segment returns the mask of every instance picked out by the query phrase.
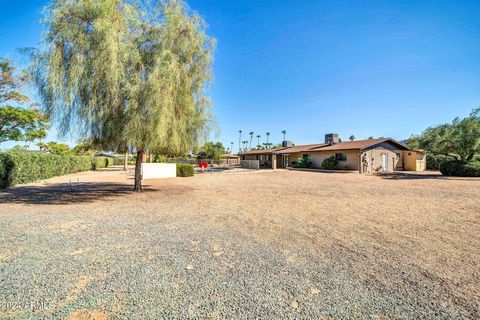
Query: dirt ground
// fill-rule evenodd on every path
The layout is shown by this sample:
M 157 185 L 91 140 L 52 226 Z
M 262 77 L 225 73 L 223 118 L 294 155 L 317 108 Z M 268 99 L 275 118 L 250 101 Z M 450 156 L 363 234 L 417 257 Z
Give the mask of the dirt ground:
M 140 194 L 131 193 L 133 181 L 118 168 L 54 178 L 44 182 L 17 187 L 0 193 L 0 318 L 25 319 L 39 318 L 58 319 L 259 318 L 369 319 L 480 319 L 480 179 L 446 178 L 436 174 L 395 174 L 380 176 L 355 174 L 288 171 L 261 171 L 257 173 L 222 173 L 198 175 L 194 177 L 145 181 L 146 191 Z

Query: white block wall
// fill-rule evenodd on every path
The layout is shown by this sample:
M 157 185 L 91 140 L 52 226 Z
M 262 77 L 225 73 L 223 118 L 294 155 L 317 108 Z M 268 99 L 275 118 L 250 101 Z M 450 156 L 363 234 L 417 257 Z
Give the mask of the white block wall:
M 176 163 L 142 163 L 142 179 L 152 179 L 167 178 L 176 177 Z

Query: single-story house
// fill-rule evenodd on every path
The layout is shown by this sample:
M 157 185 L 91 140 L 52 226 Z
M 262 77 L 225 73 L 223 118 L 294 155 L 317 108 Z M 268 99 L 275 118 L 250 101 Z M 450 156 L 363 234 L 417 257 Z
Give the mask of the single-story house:
M 418 150 L 413 150 L 401 143 L 391 138 L 386 138 L 348 141 L 343 142 L 339 139 L 337 134 L 327 134 L 324 144 L 313 144 L 279 148 L 277 149 L 253 150 L 240 154 L 242 160 L 260 160 L 261 167 L 278 168 L 285 168 L 293 166 L 293 162 L 305 158 L 311 162 L 311 168 L 316 168 L 321 169 L 323 161 L 330 157 L 334 157 L 337 161 L 337 165 L 336 169 L 342 170 L 354 170 L 361 173 L 384 172 L 388 172 L 400 170 L 411 171 L 422 171 L 426 169 L 426 161 L 425 152 Z

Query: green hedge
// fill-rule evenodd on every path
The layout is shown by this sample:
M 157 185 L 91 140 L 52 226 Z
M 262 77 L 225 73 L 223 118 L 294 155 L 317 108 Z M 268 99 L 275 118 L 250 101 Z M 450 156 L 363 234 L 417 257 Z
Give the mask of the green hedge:
M 338 162 L 337 161 L 335 157 L 336 156 L 331 156 L 331 157 L 324 159 L 322 163 L 322 168 L 327 170 L 331 170 L 335 169 L 336 166 Z
M 115 163 L 114 158 L 102 157 L 94 157 L 92 161 L 92 170 L 95 170 L 108 167 L 114 165 Z
M 64 156 L 38 153 L 7 152 L 9 153 L 0 153 L 0 187 L 5 188 L 17 184 L 22 184 L 50 178 L 55 176 L 59 176 L 84 171 L 95 170 L 100 168 L 104 168 L 113 164 L 112 159 L 100 157 L 93 158 L 86 156 Z
M 449 176 L 472 177 L 480 177 L 480 161 L 476 161 L 464 162 L 456 160 L 452 160 L 450 161 L 446 161 L 440 164 L 440 170 L 443 175 Z
M 177 176 L 183 177 L 187 177 L 195 175 L 194 174 L 194 170 L 193 166 L 189 164 L 178 163 L 177 162 L 176 167 Z
M 446 161 L 453 160 L 455 159 L 453 158 L 448 156 L 440 155 L 435 155 L 428 153 L 426 155 L 426 169 L 429 170 L 439 170 L 440 168 L 440 164 Z

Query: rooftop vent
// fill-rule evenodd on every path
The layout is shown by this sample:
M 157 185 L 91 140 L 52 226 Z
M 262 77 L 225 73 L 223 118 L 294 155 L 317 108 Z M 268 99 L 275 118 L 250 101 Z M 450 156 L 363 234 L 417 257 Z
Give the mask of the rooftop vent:
M 328 133 L 330 134 L 325 134 L 325 144 L 336 144 L 340 142 L 339 135 L 335 133 Z

